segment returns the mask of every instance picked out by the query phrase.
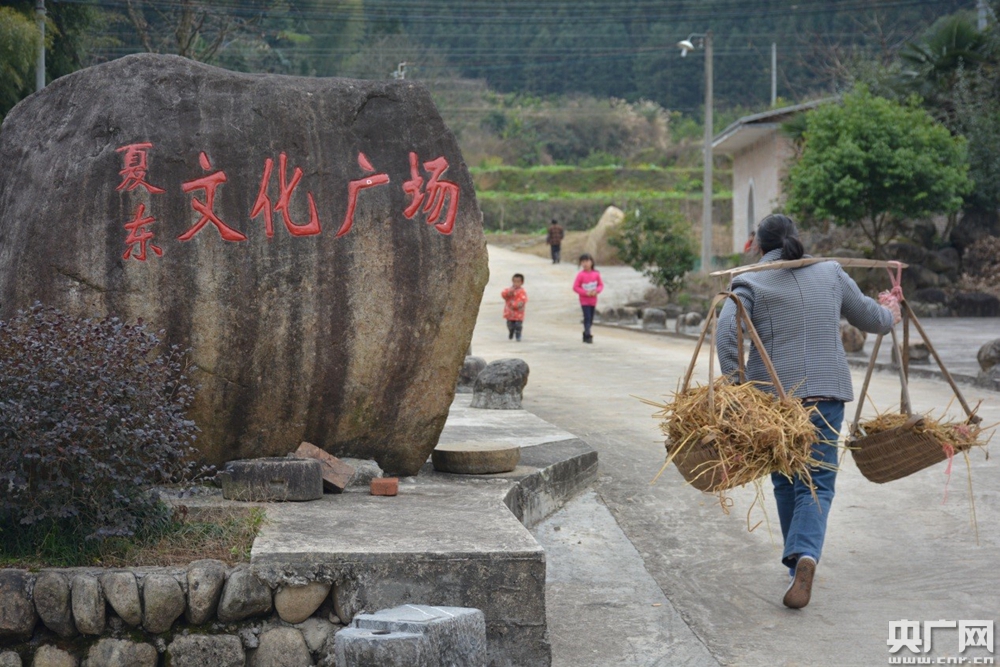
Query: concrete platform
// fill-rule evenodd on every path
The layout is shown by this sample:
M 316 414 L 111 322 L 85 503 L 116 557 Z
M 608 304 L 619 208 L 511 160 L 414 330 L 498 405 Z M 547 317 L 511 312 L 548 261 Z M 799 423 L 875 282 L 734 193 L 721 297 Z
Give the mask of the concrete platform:
M 320 580 L 335 583 L 337 609 L 345 623 L 361 611 L 372 612 L 406 603 L 477 608 L 485 612 L 490 666 L 517 666 L 550 665 L 551 657 L 546 625 L 545 592 L 545 552 L 527 530 L 586 488 L 597 476 L 597 453 L 581 440 L 524 411 L 476 410 L 468 407 L 471 395 L 458 395 L 441 438 L 442 442 L 483 440 L 515 442 L 522 445 L 521 463 L 510 473 L 470 476 L 435 472 L 428 462 L 417 477 L 402 478 L 397 497 L 374 497 L 360 492 L 325 496 L 321 501 L 266 504 L 268 520 L 252 548 L 251 567 L 257 575 L 273 586 Z

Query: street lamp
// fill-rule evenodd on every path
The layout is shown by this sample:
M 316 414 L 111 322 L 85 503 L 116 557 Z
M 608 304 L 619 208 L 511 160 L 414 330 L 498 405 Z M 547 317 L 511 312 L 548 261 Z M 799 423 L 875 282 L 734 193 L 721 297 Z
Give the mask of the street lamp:
M 708 30 L 705 34 L 693 33 L 688 38 L 677 43 L 677 47 L 681 49 L 681 57 L 685 57 L 689 51 L 694 51 L 697 45 L 705 50 L 705 88 L 703 158 L 704 165 L 703 176 L 703 205 L 701 255 L 701 272 L 706 274 L 711 271 L 712 248 L 712 174 L 713 102 L 713 66 L 712 33 Z

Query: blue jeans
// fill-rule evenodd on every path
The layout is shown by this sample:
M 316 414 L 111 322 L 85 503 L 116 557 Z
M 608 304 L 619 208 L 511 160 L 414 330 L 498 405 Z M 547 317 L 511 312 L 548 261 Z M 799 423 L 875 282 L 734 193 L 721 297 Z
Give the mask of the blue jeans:
M 582 305 L 583 316 L 584 334 L 588 336 L 591 335 L 591 328 L 594 318 L 596 306 L 592 306 Z
M 772 479 L 784 544 L 782 563 L 790 568 L 794 567 L 799 556 L 805 554 L 813 556 L 818 562 L 822 550 L 830 507 L 835 493 L 836 470 L 815 466 L 811 469 L 812 481 L 818 501 L 818 505 L 806 483 L 797 475 L 792 482 L 779 473 L 772 473 Z M 844 403 L 840 401 L 822 401 L 815 403 L 820 413 L 812 415 L 812 421 L 817 430 L 817 441 L 813 446 L 813 458 L 833 466 L 837 466 L 838 452 L 836 445 L 844 415 Z

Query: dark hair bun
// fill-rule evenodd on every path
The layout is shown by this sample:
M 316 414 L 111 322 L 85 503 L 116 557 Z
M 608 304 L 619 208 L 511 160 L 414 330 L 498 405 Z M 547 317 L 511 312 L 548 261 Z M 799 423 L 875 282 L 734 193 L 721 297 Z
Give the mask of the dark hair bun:
M 788 236 L 784 238 L 782 246 L 782 260 L 796 260 L 801 258 L 804 254 L 804 248 L 801 242 L 797 237 L 792 236 Z

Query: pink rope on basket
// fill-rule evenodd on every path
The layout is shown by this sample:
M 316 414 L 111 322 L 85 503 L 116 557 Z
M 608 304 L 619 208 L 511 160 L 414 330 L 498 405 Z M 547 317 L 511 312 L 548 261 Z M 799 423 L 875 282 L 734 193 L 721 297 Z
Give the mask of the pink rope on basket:
M 894 266 L 896 270 L 894 274 L 891 268 L 887 268 L 892 285 L 890 290 L 884 291 L 879 294 L 879 303 L 884 306 L 888 306 L 889 300 L 895 300 L 897 303 L 903 301 L 903 293 L 901 283 L 901 277 L 902 267 L 899 262 L 894 261 L 889 263 Z
M 948 494 L 948 489 L 951 477 L 955 450 L 951 444 L 947 443 L 943 443 L 942 448 L 948 459 L 948 463 L 945 471 L 946 479 L 944 494 L 942 501 L 942 505 L 946 503 Z

